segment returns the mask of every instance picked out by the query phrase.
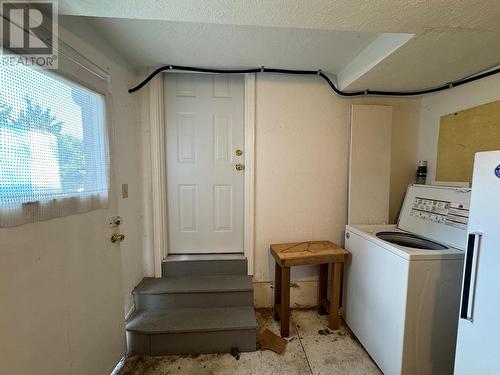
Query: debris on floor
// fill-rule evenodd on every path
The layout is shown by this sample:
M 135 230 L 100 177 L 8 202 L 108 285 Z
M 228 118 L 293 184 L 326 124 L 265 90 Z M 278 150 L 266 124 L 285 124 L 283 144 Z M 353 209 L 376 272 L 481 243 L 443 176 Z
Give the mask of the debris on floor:
M 332 331 L 327 328 L 326 329 L 322 329 L 318 330 L 318 334 L 324 336 L 334 333 Z
M 275 334 L 271 331 L 269 329 L 265 329 L 257 334 L 257 340 L 259 344 L 260 350 L 271 350 L 281 355 L 286 349 L 287 344 L 287 340 Z
M 339 331 L 333 331 L 329 328 L 330 333 L 326 335 L 319 335 L 318 330 L 327 330 L 328 320 L 327 316 L 319 316 L 315 308 L 306 310 L 291 310 L 291 335 L 283 353 L 278 354 L 271 350 L 248 352 L 240 352 L 240 348 L 233 352 L 237 357 L 240 353 L 239 361 L 229 353 L 216 354 L 154 356 L 130 356 L 124 359 L 113 373 L 113 375 L 224 375 L 230 374 L 251 375 L 297 374 L 306 375 L 319 374 L 338 375 L 342 374 L 357 375 L 383 375 L 360 344 L 341 320 Z M 257 309 L 256 314 L 260 334 L 268 329 L 272 332 L 279 333 L 279 323 L 273 319 L 272 309 Z
M 237 360 L 241 359 L 240 358 L 240 354 L 241 354 L 238 348 L 234 347 L 232 348 L 231 349 L 231 353 L 230 351 L 231 356 L 235 358 Z

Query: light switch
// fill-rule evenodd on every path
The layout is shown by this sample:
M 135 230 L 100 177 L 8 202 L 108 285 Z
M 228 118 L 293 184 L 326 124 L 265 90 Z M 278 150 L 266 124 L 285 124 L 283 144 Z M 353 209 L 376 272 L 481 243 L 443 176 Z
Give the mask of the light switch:
M 128 184 L 122 184 L 122 198 L 128 198 Z

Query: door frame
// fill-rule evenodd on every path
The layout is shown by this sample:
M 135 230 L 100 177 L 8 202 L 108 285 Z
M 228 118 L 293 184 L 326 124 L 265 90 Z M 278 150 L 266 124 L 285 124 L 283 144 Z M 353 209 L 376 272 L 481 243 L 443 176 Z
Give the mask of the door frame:
M 157 75 L 149 84 L 149 106 L 150 142 L 152 197 L 152 223 L 154 266 L 155 277 L 160 278 L 162 274 L 162 263 L 168 254 L 168 226 L 167 203 L 166 156 L 164 84 L 163 74 L 176 74 L 175 70 L 170 72 Z M 256 80 L 255 73 L 244 74 L 245 82 L 244 124 L 245 162 L 244 187 L 244 254 L 248 263 L 248 274 L 253 276 L 254 258 L 255 195 L 255 119 L 256 97 Z

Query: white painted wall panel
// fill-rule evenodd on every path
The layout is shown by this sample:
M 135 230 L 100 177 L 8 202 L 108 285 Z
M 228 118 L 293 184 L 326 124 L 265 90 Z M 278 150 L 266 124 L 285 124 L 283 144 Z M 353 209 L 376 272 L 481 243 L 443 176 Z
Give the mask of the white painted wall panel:
M 391 164 L 392 106 L 354 104 L 351 108 L 351 128 L 350 151 L 349 181 L 348 224 L 385 224 L 389 222 Z

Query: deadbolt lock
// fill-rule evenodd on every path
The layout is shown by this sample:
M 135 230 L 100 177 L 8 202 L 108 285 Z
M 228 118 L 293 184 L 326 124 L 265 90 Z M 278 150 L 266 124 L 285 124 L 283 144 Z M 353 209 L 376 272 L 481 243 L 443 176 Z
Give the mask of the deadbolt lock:
M 235 165 L 235 168 L 237 171 L 241 171 L 245 169 L 243 168 L 245 168 L 243 164 L 239 163 Z
M 240 149 L 236 149 L 235 151 L 235 155 L 237 156 L 241 156 L 243 153 L 244 152 Z
M 120 233 L 121 234 L 112 234 L 111 239 L 110 239 L 112 243 L 118 242 L 122 242 L 125 238 L 125 235 Z

